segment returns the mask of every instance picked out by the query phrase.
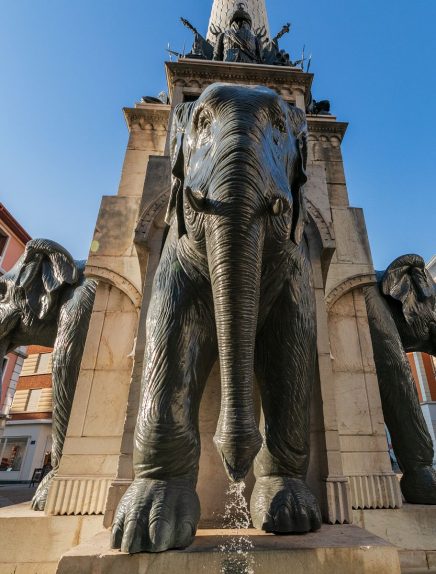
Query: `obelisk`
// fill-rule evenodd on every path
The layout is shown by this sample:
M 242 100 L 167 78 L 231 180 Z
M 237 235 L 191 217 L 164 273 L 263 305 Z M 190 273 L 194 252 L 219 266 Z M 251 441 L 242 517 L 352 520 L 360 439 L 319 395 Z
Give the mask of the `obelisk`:
M 211 31 L 214 27 L 224 30 L 229 27 L 231 16 L 241 3 L 245 10 L 249 13 L 252 19 L 252 26 L 254 31 L 265 26 L 269 38 L 270 34 L 268 19 L 266 8 L 265 0 L 247 0 L 240 2 L 233 0 L 214 0 L 207 34 L 207 39 L 214 42 L 215 38 Z

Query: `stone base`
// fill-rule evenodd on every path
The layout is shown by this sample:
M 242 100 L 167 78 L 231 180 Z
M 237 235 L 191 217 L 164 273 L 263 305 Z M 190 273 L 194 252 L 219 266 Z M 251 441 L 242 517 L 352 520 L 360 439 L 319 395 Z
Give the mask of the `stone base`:
M 402 574 L 423 574 L 436 573 L 436 506 L 405 504 L 401 509 L 389 510 L 364 510 L 354 511 L 354 520 L 357 525 L 382 538 L 401 549 L 399 553 Z
M 234 568 L 226 569 L 225 562 L 230 556 L 218 548 L 232 537 L 247 532 L 254 549 L 249 552 L 254 557 L 254 570 L 256 574 L 306 574 L 310 572 L 324 574 L 401 574 L 397 549 L 385 541 L 355 526 L 346 526 L 323 526 L 320 532 L 299 536 L 279 536 L 269 535 L 253 529 L 248 531 L 200 530 L 192 546 L 184 551 L 171 551 L 159 554 L 138 554 L 131 556 L 117 551 L 109 550 L 109 531 L 101 532 L 90 540 L 66 553 L 60 561 L 56 574 L 117 574 L 121 572 L 132 574 L 198 574 L 202 573 L 213 574 L 234 574 Z
M 36 512 L 30 509 L 30 503 L 26 502 L 21 504 L 0 508 L 0 574 L 55 574 L 60 557 L 73 547 L 92 537 L 102 529 L 102 516 L 48 516 L 41 512 Z

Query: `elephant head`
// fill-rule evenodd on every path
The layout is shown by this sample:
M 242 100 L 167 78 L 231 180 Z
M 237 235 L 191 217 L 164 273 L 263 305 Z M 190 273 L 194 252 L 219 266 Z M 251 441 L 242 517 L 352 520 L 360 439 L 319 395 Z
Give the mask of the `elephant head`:
M 48 346 L 52 346 L 56 336 L 57 324 L 57 302 L 62 288 L 66 285 L 72 285 L 77 282 L 79 273 L 76 265 L 70 254 L 63 248 L 55 242 L 43 239 L 36 239 L 27 243 L 24 253 L 12 269 L 0 278 L 0 361 L 5 354 L 18 346 L 31 344 L 37 341 Z
M 306 118 L 302 111 L 289 105 L 273 91 L 266 88 L 219 84 L 214 84 L 205 90 L 196 102 L 180 105 L 175 109 L 171 136 L 172 188 L 166 223 L 176 225 L 182 246 L 195 252 L 198 265 L 210 279 L 214 304 L 221 372 L 222 390 L 221 411 L 214 440 L 230 477 L 236 479 L 244 477 L 261 445 L 261 438 L 255 418 L 253 403 L 253 376 L 256 333 L 259 325 L 259 304 L 261 289 L 270 267 L 277 266 L 281 258 L 301 242 L 305 220 L 305 212 L 301 189 L 306 180 Z
M 380 287 L 388 302 L 406 352 L 418 351 L 436 355 L 436 285 L 426 268 L 424 260 L 420 256 L 411 254 L 402 256 L 393 261 L 381 278 Z

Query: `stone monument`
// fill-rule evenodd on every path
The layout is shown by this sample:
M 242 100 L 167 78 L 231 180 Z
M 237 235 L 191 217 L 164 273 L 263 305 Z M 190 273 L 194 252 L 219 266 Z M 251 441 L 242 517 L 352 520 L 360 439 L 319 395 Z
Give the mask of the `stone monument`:
M 311 267 L 317 331 L 310 430 L 310 458 L 306 482 L 318 500 L 323 522 L 322 530 L 299 537 L 276 537 L 256 530 L 248 530 L 257 573 L 321 571 L 325 574 L 357 572 L 397 573 L 408 572 L 422 563 L 429 571 L 436 548 L 436 513 L 433 507 L 403 505 L 399 482 L 391 467 L 364 291 L 378 281 L 373 266 L 362 209 L 350 207 L 340 148 L 348 126 L 327 112 L 327 104 L 311 113 L 313 75 L 294 65 L 278 46 L 279 34 L 271 40 L 264 1 L 247 0 L 242 7 L 226 0 L 215 0 L 207 34 L 197 32 L 192 56 L 165 63 L 169 100 L 147 98 L 124 111 L 129 134 L 118 196 L 103 198 L 85 272 L 98 285 L 62 459 L 42 516 L 28 515 L 23 509 L 0 513 L 0 521 L 18 541 L 20 529 L 36 528 L 49 550 L 47 560 L 38 553 L 38 538 L 28 540 L 0 549 L 8 564 L 33 574 L 43 561 L 47 572 L 70 574 L 74 572 L 195 572 L 206 568 L 215 573 L 223 572 L 219 548 L 226 536 L 220 529 L 229 480 L 213 443 L 221 406 L 221 376 L 219 364 L 215 364 L 207 381 L 199 415 L 201 450 L 197 489 L 201 510 L 199 529 L 193 546 L 184 551 L 129 555 L 110 548 L 110 531 L 118 504 L 133 481 L 134 433 L 140 399 L 141 378 L 144 367 L 145 327 L 153 283 L 167 231 L 165 218 L 172 193 L 172 147 L 169 131 L 179 104 L 195 103 L 214 84 L 262 86 L 280 97 L 285 106 L 307 115 L 307 146 L 305 196 L 305 243 Z M 244 61 L 212 56 L 219 36 L 231 28 L 235 9 L 248 13 L 261 58 Z M 245 51 L 246 43 L 237 41 L 229 52 Z M 250 473 L 247 478 L 247 495 L 251 495 L 254 482 Z M 255 395 L 254 408 L 257 418 L 263 418 Z M 203 202 L 193 188 L 192 205 Z M 53 543 L 52 531 L 61 532 Z

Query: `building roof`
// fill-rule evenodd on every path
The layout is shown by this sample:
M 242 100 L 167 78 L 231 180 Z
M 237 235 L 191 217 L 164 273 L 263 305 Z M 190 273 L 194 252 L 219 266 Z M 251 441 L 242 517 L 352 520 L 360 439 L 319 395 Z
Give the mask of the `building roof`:
M 12 215 L 1 202 L 0 204 L 0 221 L 4 223 L 13 234 L 24 244 L 31 240 L 31 237 Z

